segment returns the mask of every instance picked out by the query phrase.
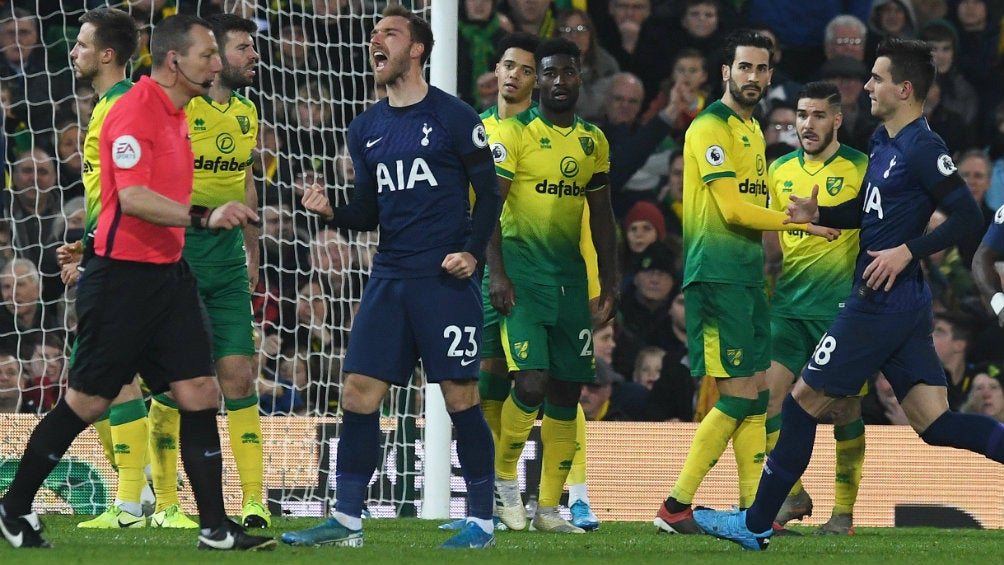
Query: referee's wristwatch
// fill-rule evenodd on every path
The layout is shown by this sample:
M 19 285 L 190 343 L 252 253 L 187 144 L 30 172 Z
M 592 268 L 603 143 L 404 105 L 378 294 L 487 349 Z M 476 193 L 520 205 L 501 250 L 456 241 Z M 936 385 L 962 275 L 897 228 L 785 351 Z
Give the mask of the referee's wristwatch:
M 205 230 L 209 228 L 209 220 L 213 209 L 203 206 L 194 205 L 190 207 L 189 214 L 192 228 L 198 230 Z

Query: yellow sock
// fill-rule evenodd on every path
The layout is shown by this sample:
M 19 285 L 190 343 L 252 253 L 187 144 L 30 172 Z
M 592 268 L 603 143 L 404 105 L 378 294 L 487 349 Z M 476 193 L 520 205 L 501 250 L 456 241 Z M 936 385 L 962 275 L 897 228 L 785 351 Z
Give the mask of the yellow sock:
M 483 369 L 479 373 L 478 385 L 482 409 L 486 420 L 492 432 L 495 445 L 498 445 L 501 427 L 501 419 L 502 407 L 510 392 L 511 382 L 507 375 L 499 376 Z
M 576 426 L 576 448 L 574 456 L 572 460 L 572 465 L 567 478 L 567 482 L 569 486 L 585 484 L 586 480 L 587 451 L 586 446 L 586 420 L 581 405 L 577 405 L 576 416 L 575 422 Z
M 692 503 L 696 492 L 707 473 L 715 465 L 728 444 L 729 440 L 736 431 L 740 421 L 748 411 L 754 401 L 722 395 L 701 422 L 696 432 L 682 470 L 671 493 L 671 497 L 682 504 L 688 505 Z
M 115 471 L 117 471 L 114 454 L 113 442 L 111 435 L 111 425 L 109 419 L 109 411 L 106 411 L 99 419 L 92 424 L 96 431 L 106 459 Z
M 261 423 L 258 408 L 258 396 L 255 394 L 247 398 L 235 400 L 225 400 L 231 448 L 240 479 L 244 503 L 251 501 L 262 502 L 263 480 L 263 450 L 261 442 Z
M 180 415 L 176 404 L 164 395 L 156 395 L 152 400 L 149 413 L 149 449 L 152 479 L 157 502 L 155 511 L 159 512 L 172 505 L 180 504 L 177 491 L 178 450 L 180 423 Z
M 576 409 L 572 407 L 557 407 L 546 405 L 541 427 L 541 439 L 543 450 L 538 504 L 542 507 L 555 507 L 559 505 L 561 497 L 576 451 L 576 440 L 577 428 L 575 416 Z
M 863 420 L 859 419 L 851 423 L 833 428 L 836 441 L 835 490 L 834 514 L 852 514 L 861 480 L 865 448 L 865 437 Z
M 504 403 L 501 412 L 501 423 L 499 440 L 496 446 L 495 466 L 497 478 L 503 480 L 515 480 L 517 476 L 517 464 L 527 439 L 533 426 L 539 407 L 528 407 L 516 400 L 511 393 Z
M 766 410 L 769 398 L 769 391 L 765 390 L 759 393 L 758 398 L 754 401 L 749 413 L 739 424 L 733 437 L 733 450 L 736 457 L 739 480 L 739 504 L 741 508 L 747 508 L 753 503 L 762 473 L 766 455 Z
M 125 502 L 140 502 L 140 494 L 146 483 L 144 468 L 147 460 L 148 424 L 146 407 L 142 399 L 136 399 L 111 407 L 109 419 L 118 473 L 118 485 L 116 499 Z

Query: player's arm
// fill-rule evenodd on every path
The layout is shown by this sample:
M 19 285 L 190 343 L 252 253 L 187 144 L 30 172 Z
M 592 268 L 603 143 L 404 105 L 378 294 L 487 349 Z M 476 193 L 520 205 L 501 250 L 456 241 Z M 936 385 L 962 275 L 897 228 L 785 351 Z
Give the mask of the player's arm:
M 359 231 L 372 231 L 378 227 L 379 215 L 376 187 L 365 164 L 362 153 L 362 143 L 358 139 L 355 127 L 350 127 L 348 139 L 349 151 L 355 172 L 354 184 L 348 204 L 337 208 L 331 208 L 326 189 L 318 184 L 315 184 L 304 192 L 301 202 L 307 210 L 319 214 L 331 227 L 352 229 Z
M 734 176 L 725 176 L 709 181 L 710 191 L 718 207 L 727 223 L 761 231 L 792 231 L 801 230 L 805 231 L 807 226 L 803 223 L 783 223 L 786 218 L 784 213 L 762 207 L 740 199 L 735 196 L 738 192 L 738 182 Z
M 255 211 L 236 201 L 232 201 L 216 208 L 191 207 L 166 197 L 142 185 L 133 185 L 119 189 L 117 194 L 122 212 L 150 223 L 163 226 L 184 227 L 192 226 L 198 229 L 231 229 L 260 220 Z
M 488 268 L 489 282 L 489 298 L 493 307 L 504 316 L 508 316 L 515 301 L 515 294 L 512 283 L 507 275 L 503 258 L 501 228 L 497 221 L 486 250 L 486 264 Z M 511 186 L 512 179 L 499 175 L 497 180 L 499 189 L 501 203 L 505 201 Z
M 990 226 L 975 254 L 972 265 L 972 271 L 975 282 L 986 304 L 995 315 L 1000 326 L 1004 328 L 1004 296 L 1001 277 L 996 268 L 995 264 L 1004 258 L 1004 206 L 995 213 L 994 221 Z
M 876 290 L 883 286 L 886 291 L 891 289 L 898 275 L 915 258 L 921 258 L 955 245 L 976 234 L 983 224 L 982 214 L 970 190 L 956 170 L 944 170 L 942 165 L 934 172 L 935 158 L 923 159 L 924 155 L 921 151 L 927 148 L 914 149 L 922 158 L 912 160 L 920 163 L 916 172 L 933 204 L 947 215 L 947 220 L 930 232 L 890 249 L 866 251 L 873 259 L 861 274 L 869 287 Z
M 257 286 L 260 262 L 258 241 L 260 237 L 260 227 L 254 223 L 247 223 L 243 228 L 243 237 L 246 255 L 249 285 L 252 290 Z M 252 210 L 258 211 L 258 199 L 251 167 L 249 165 L 245 170 L 245 205 Z
M 471 213 L 472 231 L 463 251 L 472 255 L 478 263 L 484 261 L 488 243 L 496 229 L 501 211 L 503 199 L 499 186 L 499 179 L 495 173 L 492 153 L 485 147 L 464 157 L 464 163 L 471 186 L 476 196 L 476 200 Z
M 598 173 L 589 181 L 589 186 L 598 186 L 598 188 L 587 191 L 586 196 L 588 206 L 593 245 L 596 251 L 600 282 L 599 313 L 606 313 L 600 324 L 608 322 L 616 313 L 618 305 L 620 287 L 619 283 L 620 277 L 617 264 L 616 239 L 616 227 L 610 199 L 609 179 L 607 173 Z

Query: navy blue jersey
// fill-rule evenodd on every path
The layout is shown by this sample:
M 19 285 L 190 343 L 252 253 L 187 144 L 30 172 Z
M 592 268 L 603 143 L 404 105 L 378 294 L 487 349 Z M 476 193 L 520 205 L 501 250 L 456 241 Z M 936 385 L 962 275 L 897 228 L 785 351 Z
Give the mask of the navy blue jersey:
M 860 249 L 856 262 L 853 290 L 846 307 L 869 312 L 903 312 L 930 304 L 931 296 L 916 256 L 899 275 L 891 291 L 868 289 L 862 277 L 865 269 L 874 259 L 866 253 L 893 248 L 923 236 L 931 216 L 945 194 L 946 186 L 953 186 L 959 190 L 969 191 L 957 173 L 946 146 L 940 137 L 930 130 L 925 118 L 919 118 L 902 129 L 894 138 L 890 138 L 884 126 L 880 126 L 872 137 L 868 166 L 858 199 L 863 203 L 860 236 Z
M 992 249 L 1001 255 L 1004 255 L 1004 205 L 995 212 L 994 218 L 982 240 L 983 244 Z
M 353 120 L 348 130 L 348 146 L 355 170 L 355 188 L 350 205 L 335 210 L 334 225 L 354 229 L 373 229 L 380 224 L 380 241 L 371 276 L 375 278 L 410 278 L 436 276 L 441 272 L 441 263 L 447 254 L 466 250 L 480 260 L 499 214 L 501 203 L 494 167 L 483 126 L 477 113 L 469 105 L 431 85 L 423 101 L 407 107 L 391 107 L 385 98 Z M 469 200 L 469 185 L 474 187 L 477 197 L 472 224 Z

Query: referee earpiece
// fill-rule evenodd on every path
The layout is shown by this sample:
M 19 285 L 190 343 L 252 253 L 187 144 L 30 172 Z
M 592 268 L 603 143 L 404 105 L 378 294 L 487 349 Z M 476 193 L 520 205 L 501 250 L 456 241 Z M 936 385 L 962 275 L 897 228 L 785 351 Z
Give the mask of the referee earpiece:
M 179 57 L 175 56 L 172 59 L 172 63 L 174 64 L 176 71 L 178 68 L 178 58 Z

